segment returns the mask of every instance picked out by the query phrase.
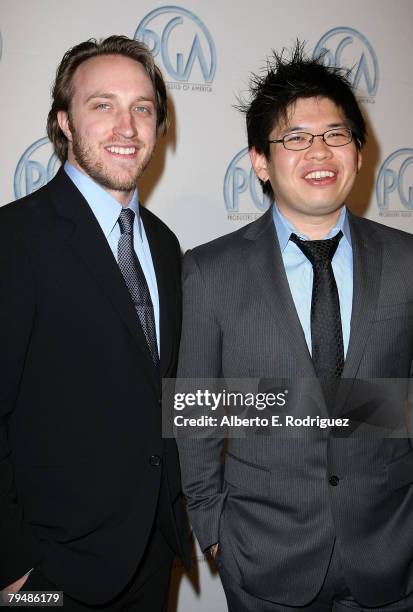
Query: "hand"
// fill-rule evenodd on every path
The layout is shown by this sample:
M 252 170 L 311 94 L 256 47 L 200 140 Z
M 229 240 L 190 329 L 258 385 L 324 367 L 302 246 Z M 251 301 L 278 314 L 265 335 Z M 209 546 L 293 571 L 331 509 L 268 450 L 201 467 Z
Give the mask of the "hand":
M 217 543 L 209 547 L 207 551 L 211 558 L 215 560 L 218 550 L 219 546 L 219 543 Z
M 30 574 L 27 574 L 23 576 L 23 577 L 12 583 L 1 591 L 0 590 L 0 594 L 4 599 L 4 595 L 8 594 L 9 593 L 17 593 L 23 586 L 27 580 L 29 575 Z

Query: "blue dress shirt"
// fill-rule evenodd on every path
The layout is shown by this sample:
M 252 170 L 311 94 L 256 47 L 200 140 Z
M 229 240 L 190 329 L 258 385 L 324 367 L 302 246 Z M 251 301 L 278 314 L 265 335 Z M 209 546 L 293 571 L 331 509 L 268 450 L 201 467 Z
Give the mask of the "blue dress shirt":
M 281 213 L 274 202 L 273 209 L 273 217 L 280 249 L 290 289 L 295 306 L 305 337 L 310 354 L 312 353 L 311 334 L 311 305 L 313 278 L 313 266 L 296 244 L 289 240 L 291 233 L 295 233 L 301 239 L 308 241 L 308 237 L 299 232 Z M 353 259 L 351 237 L 346 207 L 342 207 L 336 226 L 329 231 L 325 238 L 332 238 L 341 230 L 343 235 L 332 261 L 332 266 L 337 286 L 339 297 L 342 326 L 344 354 L 346 356 L 349 342 L 353 292 Z
M 72 165 L 67 160 L 64 165 L 64 170 L 85 198 L 96 218 L 107 240 L 114 257 L 118 262 L 118 242 L 121 234 L 118 219 L 123 207 L 109 193 L 88 176 L 79 171 Z M 128 207 L 135 212 L 134 229 L 134 249 L 138 258 L 147 282 L 153 305 L 158 349 L 160 355 L 159 299 L 155 271 L 144 226 L 140 218 L 137 189 L 135 189 Z

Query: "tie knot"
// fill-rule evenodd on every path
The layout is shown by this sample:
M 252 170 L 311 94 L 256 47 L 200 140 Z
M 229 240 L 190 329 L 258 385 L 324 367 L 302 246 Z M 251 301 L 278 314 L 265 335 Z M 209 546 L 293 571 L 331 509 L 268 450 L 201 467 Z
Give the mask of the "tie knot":
M 133 232 L 133 226 L 135 214 L 134 211 L 129 208 L 124 208 L 121 212 L 118 221 L 122 235 L 123 233 L 132 234 Z
M 290 239 L 293 242 L 297 245 L 307 258 L 313 265 L 317 263 L 330 263 L 335 253 L 343 234 L 340 230 L 335 237 L 328 239 L 307 241 L 301 240 L 296 234 L 291 234 Z

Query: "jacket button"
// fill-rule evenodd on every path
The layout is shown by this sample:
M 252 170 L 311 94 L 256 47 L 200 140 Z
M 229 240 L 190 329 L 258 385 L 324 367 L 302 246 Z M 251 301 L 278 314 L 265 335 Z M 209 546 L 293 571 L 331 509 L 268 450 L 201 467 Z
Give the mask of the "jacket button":
M 337 475 L 333 475 L 329 478 L 329 482 L 331 486 L 337 486 L 339 483 L 339 477 L 335 476 Z
M 161 464 L 161 457 L 157 455 L 152 455 L 149 460 L 150 465 L 156 467 L 160 466 Z

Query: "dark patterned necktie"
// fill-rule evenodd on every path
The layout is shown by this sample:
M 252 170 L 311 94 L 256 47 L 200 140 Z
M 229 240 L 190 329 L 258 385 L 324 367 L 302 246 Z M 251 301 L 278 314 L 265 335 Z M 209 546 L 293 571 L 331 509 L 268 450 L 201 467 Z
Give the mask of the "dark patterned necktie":
M 331 263 L 342 235 L 341 230 L 336 236 L 330 239 L 307 241 L 302 240 L 292 233 L 290 238 L 300 249 L 311 263 L 313 268 L 313 283 L 311 307 L 311 327 L 312 359 L 317 376 L 320 380 L 327 404 L 331 407 L 337 385 L 332 382 L 341 376 L 344 365 L 344 352 L 339 299 L 337 287 Z
M 121 234 L 118 244 L 118 264 L 130 293 L 154 364 L 159 366 L 159 359 L 157 346 L 156 333 L 153 305 L 146 279 L 137 256 L 134 249 L 133 240 L 133 227 L 135 215 L 132 209 L 127 208 L 122 210 L 118 220 L 120 228 Z

